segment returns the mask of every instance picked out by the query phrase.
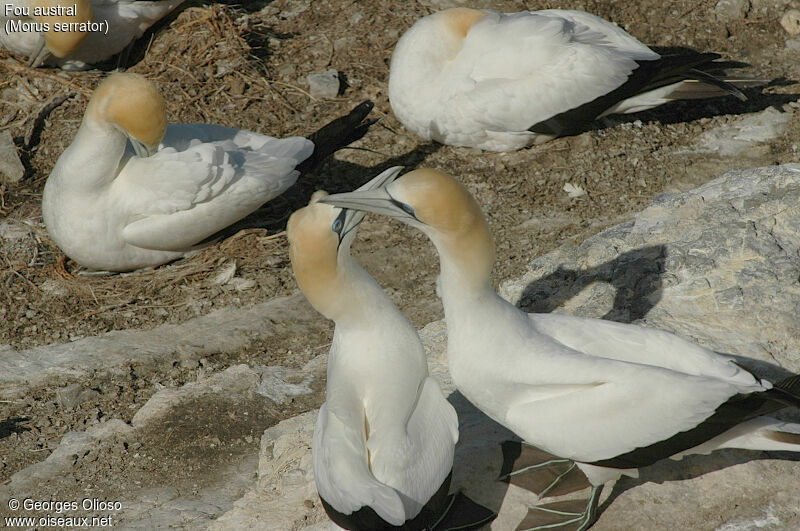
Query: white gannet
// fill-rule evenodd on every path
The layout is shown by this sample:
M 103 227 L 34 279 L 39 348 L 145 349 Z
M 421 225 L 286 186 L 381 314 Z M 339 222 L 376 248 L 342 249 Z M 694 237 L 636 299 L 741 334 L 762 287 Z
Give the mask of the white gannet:
M 278 139 L 256 133 L 208 124 L 166 124 L 165 102 L 155 85 L 140 75 L 118 73 L 107 78 L 95 90 L 87 107 L 82 123 L 71 145 L 61 154 L 45 184 L 42 201 L 42 214 L 49 234 L 64 253 L 87 268 L 114 271 L 124 271 L 162 264 L 180 257 L 200 242 L 250 213 L 294 184 L 299 174 L 298 164 L 317 160 L 363 135 L 370 122 L 361 123 L 373 105 L 366 101 L 345 117 L 335 120 L 307 139 L 300 137 Z
M 297 281 L 308 300 L 324 316 L 335 321 L 334 336 L 328 359 L 326 401 L 320 408 L 313 439 L 313 467 L 318 491 L 326 511 L 335 523 L 347 529 L 374 530 L 406 525 L 403 529 L 430 529 L 447 509 L 455 445 L 458 439 L 458 419 L 453 407 L 444 397 L 436 381 L 429 375 L 424 350 L 416 331 L 371 276 L 351 258 L 349 248 L 364 213 L 340 209 L 317 202 L 326 192 L 315 192 L 308 206 L 298 210 L 290 217 L 287 227 L 291 261 Z M 360 189 L 365 190 L 380 186 L 395 178 L 401 168 L 396 167 L 385 171 Z
M 128 0 L 75 0 L 68 2 L 52 0 L 18 0 L 0 5 L 0 21 L 4 29 L 0 34 L 0 45 L 15 53 L 27 56 L 32 67 L 44 63 L 57 66 L 67 70 L 81 70 L 116 55 L 141 36 L 149 27 L 179 6 L 185 0 L 156 0 L 150 1 Z M 6 31 L 9 27 L 22 29 Z
M 661 56 L 611 22 L 581 11 L 549 10 L 503 14 L 494 11 L 463 8 L 452 8 L 425 17 L 417 21 L 399 40 L 394 50 L 390 64 L 389 97 L 394 114 L 404 126 L 425 139 L 458 146 L 470 146 L 492 151 L 509 151 L 544 142 L 558 136 L 577 133 L 588 122 L 608 114 L 638 112 L 675 99 L 709 97 L 731 94 L 742 100 L 746 98 L 736 87 L 713 76 L 725 65 L 713 62 L 720 56 L 712 53 Z M 752 81 L 742 80 L 743 85 L 752 85 Z
M 764 416 L 788 405 L 800 406 L 800 375 L 772 384 L 751 374 L 730 359 L 664 331 L 608 321 L 555 314 L 528 314 L 496 295 L 490 280 L 495 250 L 488 226 L 476 200 L 453 178 L 435 170 L 423 169 L 408 173 L 382 189 L 333 195 L 320 200 L 336 206 L 386 214 L 423 231 L 438 249 L 441 267 L 440 286 L 448 333 L 447 355 L 453 383 L 475 406 L 527 442 L 550 453 L 575 461 L 593 486 L 585 511 L 564 521 L 584 529 L 592 524 L 602 484 L 659 460 L 723 448 L 800 451 L 800 426 Z

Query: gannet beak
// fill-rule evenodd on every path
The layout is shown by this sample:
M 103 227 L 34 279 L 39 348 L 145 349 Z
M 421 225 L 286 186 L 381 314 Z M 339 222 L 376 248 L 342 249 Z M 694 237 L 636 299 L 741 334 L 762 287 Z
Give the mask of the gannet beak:
M 46 41 L 43 34 L 41 34 L 35 49 L 31 55 L 28 62 L 28 67 L 36 68 L 42 64 L 51 54 L 46 45 Z
M 403 167 L 394 167 L 387 170 L 363 186 L 351 192 L 330 195 L 320 199 L 320 202 L 330 204 L 341 208 L 354 210 L 362 212 L 361 217 L 363 218 L 363 212 L 371 212 L 384 215 L 403 220 L 407 219 L 418 221 L 408 206 L 394 199 L 385 187 L 397 177 Z
M 346 237 L 349 243 L 354 238 L 356 230 L 366 215 L 366 211 L 355 209 L 343 208 L 334 224 L 340 223 L 338 234 L 338 248 L 341 249 Z M 380 189 L 396 179 L 403 168 L 402 166 L 396 166 L 386 170 L 360 187 L 353 193 L 358 192 L 376 191 Z M 325 203 L 327 198 L 332 196 L 326 196 L 318 201 Z M 350 246 L 343 246 L 347 248 Z
M 157 152 L 158 146 L 149 146 L 145 144 L 137 139 L 129 135 L 127 135 L 130 142 L 137 156 L 141 158 L 145 158 L 149 157 L 153 155 Z

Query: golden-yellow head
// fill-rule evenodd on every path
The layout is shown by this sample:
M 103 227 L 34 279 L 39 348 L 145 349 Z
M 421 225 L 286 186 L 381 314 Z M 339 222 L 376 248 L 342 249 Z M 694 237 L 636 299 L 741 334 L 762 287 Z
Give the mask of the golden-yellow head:
M 121 129 L 131 140 L 135 147 L 137 142 L 141 144 L 151 153 L 155 151 L 166 130 L 166 112 L 164 100 L 156 86 L 141 75 L 129 73 L 115 73 L 103 81 L 93 93 L 86 112 L 87 118 L 103 123 L 109 123 Z
M 482 11 L 470 8 L 458 7 L 444 10 L 434 15 L 440 17 L 446 29 L 460 38 L 464 39 L 475 22 L 487 15 L 487 13 Z
M 289 244 L 289 254 L 295 276 L 301 289 L 314 307 L 326 316 L 330 316 L 329 308 L 335 297 L 335 289 L 338 282 L 337 275 L 337 268 L 340 239 L 338 233 L 334 231 L 334 224 L 340 221 L 343 227 L 344 222 L 340 215 L 344 211 L 318 201 L 329 194 L 323 191 L 318 191 L 313 194 L 309 205 L 294 212 L 287 223 L 287 237 Z
M 59 28 L 64 28 L 63 24 L 77 24 L 91 22 L 93 18 L 92 8 L 89 0 L 72 0 L 68 2 L 61 0 L 36 0 L 31 3 L 31 14 L 33 15 L 35 8 L 40 8 L 42 12 L 53 13 L 43 16 L 32 16 L 37 22 L 49 24 L 50 29 L 44 35 L 46 45 L 49 52 L 55 57 L 64 58 L 75 50 L 88 34 L 85 27 L 82 29 L 78 26 L 72 26 L 66 27 L 67 31 L 55 31 L 57 23 Z M 65 11 L 61 10 L 61 14 L 56 14 L 55 7 L 70 7 L 74 6 L 75 15 L 67 15 Z

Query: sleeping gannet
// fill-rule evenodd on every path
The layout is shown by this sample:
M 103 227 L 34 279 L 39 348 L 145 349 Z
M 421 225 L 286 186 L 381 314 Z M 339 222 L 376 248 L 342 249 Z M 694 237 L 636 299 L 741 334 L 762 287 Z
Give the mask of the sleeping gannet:
M 736 87 L 713 76 L 725 65 L 713 62 L 720 56 L 712 53 L 661 56 L 611 22 L 582 11 L 550 10 L 504 14 L 489 10 L 452 8 L 421 18 L 399 39 L 390 63 L 389 98 L 394 114 L 404 126 L 425 139 L 452 145 L 476 147 L 492 151 L 512 151 L 559 136 L 578 133 L 585 124 L 608 114 L 638 112 L 676 99 L 710 97 L 730 94 L 743 100 L 744 96 Z
M 370 123 L 361 123 L 372 107 L 371 101 L 363 103 L 348 115 L 326 126 L 309 139 L 298 137 L 279 139 L 251 132 L 206 124 L 166 124 L 165 101 L 153 83 L 137 74 L 114 74 L 101 83 L 93 93 L 74 141 L 60 156 L 44 187 L 42 205 L 44 222 L 53 241 L 71 258 L 87 268 L 114 271 L 125 271 L 161 264 L 179 258 L 205 239 L 247 215 L 294 184 L 299 174 L 298 163 L 306 165 L 361 137 Z
M 800 426 L 765 416 L 788 405 L 800 407 L 800 375 L 773 383 L 755 376 L 728 358 L 667 332 L 635 325 L 565 315 L 525 313 L 495 294 L 490 278 L 495 252 L 488 225 L 475 199 L 453 178 L 435 170 L 421 169 L 406 174 L 382 189 L 333 195 L 319 200 L 336 206 L 385 214 L 423 231 L 438 249 L 441 268 L 439 283 L 448 333 L 447 357 L 454 385 L 479 409 L 529 443 L 552 454 L 575 461 L 593 486 L 585 511 L 568 519 L 561 525 L 578 524 L 585 530 L 593 521 L 603 483 L 665 458 L 726 448 L 800 451 Z
M 0 45 L 15 53 L 29 57 L 29 64 L 34 67 L 44 63 L 61 67 L 66 70 L 84 70 L 121 52 L 156 22 L 167 15 L 185 0 L 156 0 L 150 1 L 128 0 L 73 0 L 68 2 L 52 0 L 17 0 L 0 6 L 0 22 L 6 31 L 0 31 Z
M 404 525 L 403 529 L 431 529 L 447 510 L 455 444 L 458 438 L 458 420 L 454 408 L 444 397 L 436 381 L 429 375 L 424 350 L 416 331 L 371 276 L 351 258 L 349 248 L 364 213 L 340 209 L 318 202 L 325 192 L 315 192 L 308 206 L 297 211 L 290 217 L 287 228 L 291 262 L 297 281 L 308 300 L 324 316 L 335 321 L 334 336 L 328 359 L 326 401 L 320 408 L 312 443 L 313 468 L 318 491 L 326 512 L 335 523 L 347 529 L 372 530 Z M 396 177 L 401 168 L 395 167 L 384 172 L 361 188 L 365 190 L 382 185 Z M 494 516 L 485 510 L 484 521 Z

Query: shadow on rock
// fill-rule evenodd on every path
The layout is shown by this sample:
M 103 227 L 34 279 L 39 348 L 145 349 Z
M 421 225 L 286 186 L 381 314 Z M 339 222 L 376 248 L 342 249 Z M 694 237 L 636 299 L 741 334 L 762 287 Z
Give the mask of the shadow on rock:
M 541 313 L 552 312 L 596 282 L 605 282 L 614 287 L 616 291 L 612 309 L 602 316 L 603 319 L 628 323 L 641 319 L 655 306 L 660 298 L 666 253 L 666 246 L 656 245 L 637 249 L 621 254 L 613 260 L 588 269 L 569 269 L 562 266 L 550 274 L 526 286 L 517 306 L 526 312 Z

